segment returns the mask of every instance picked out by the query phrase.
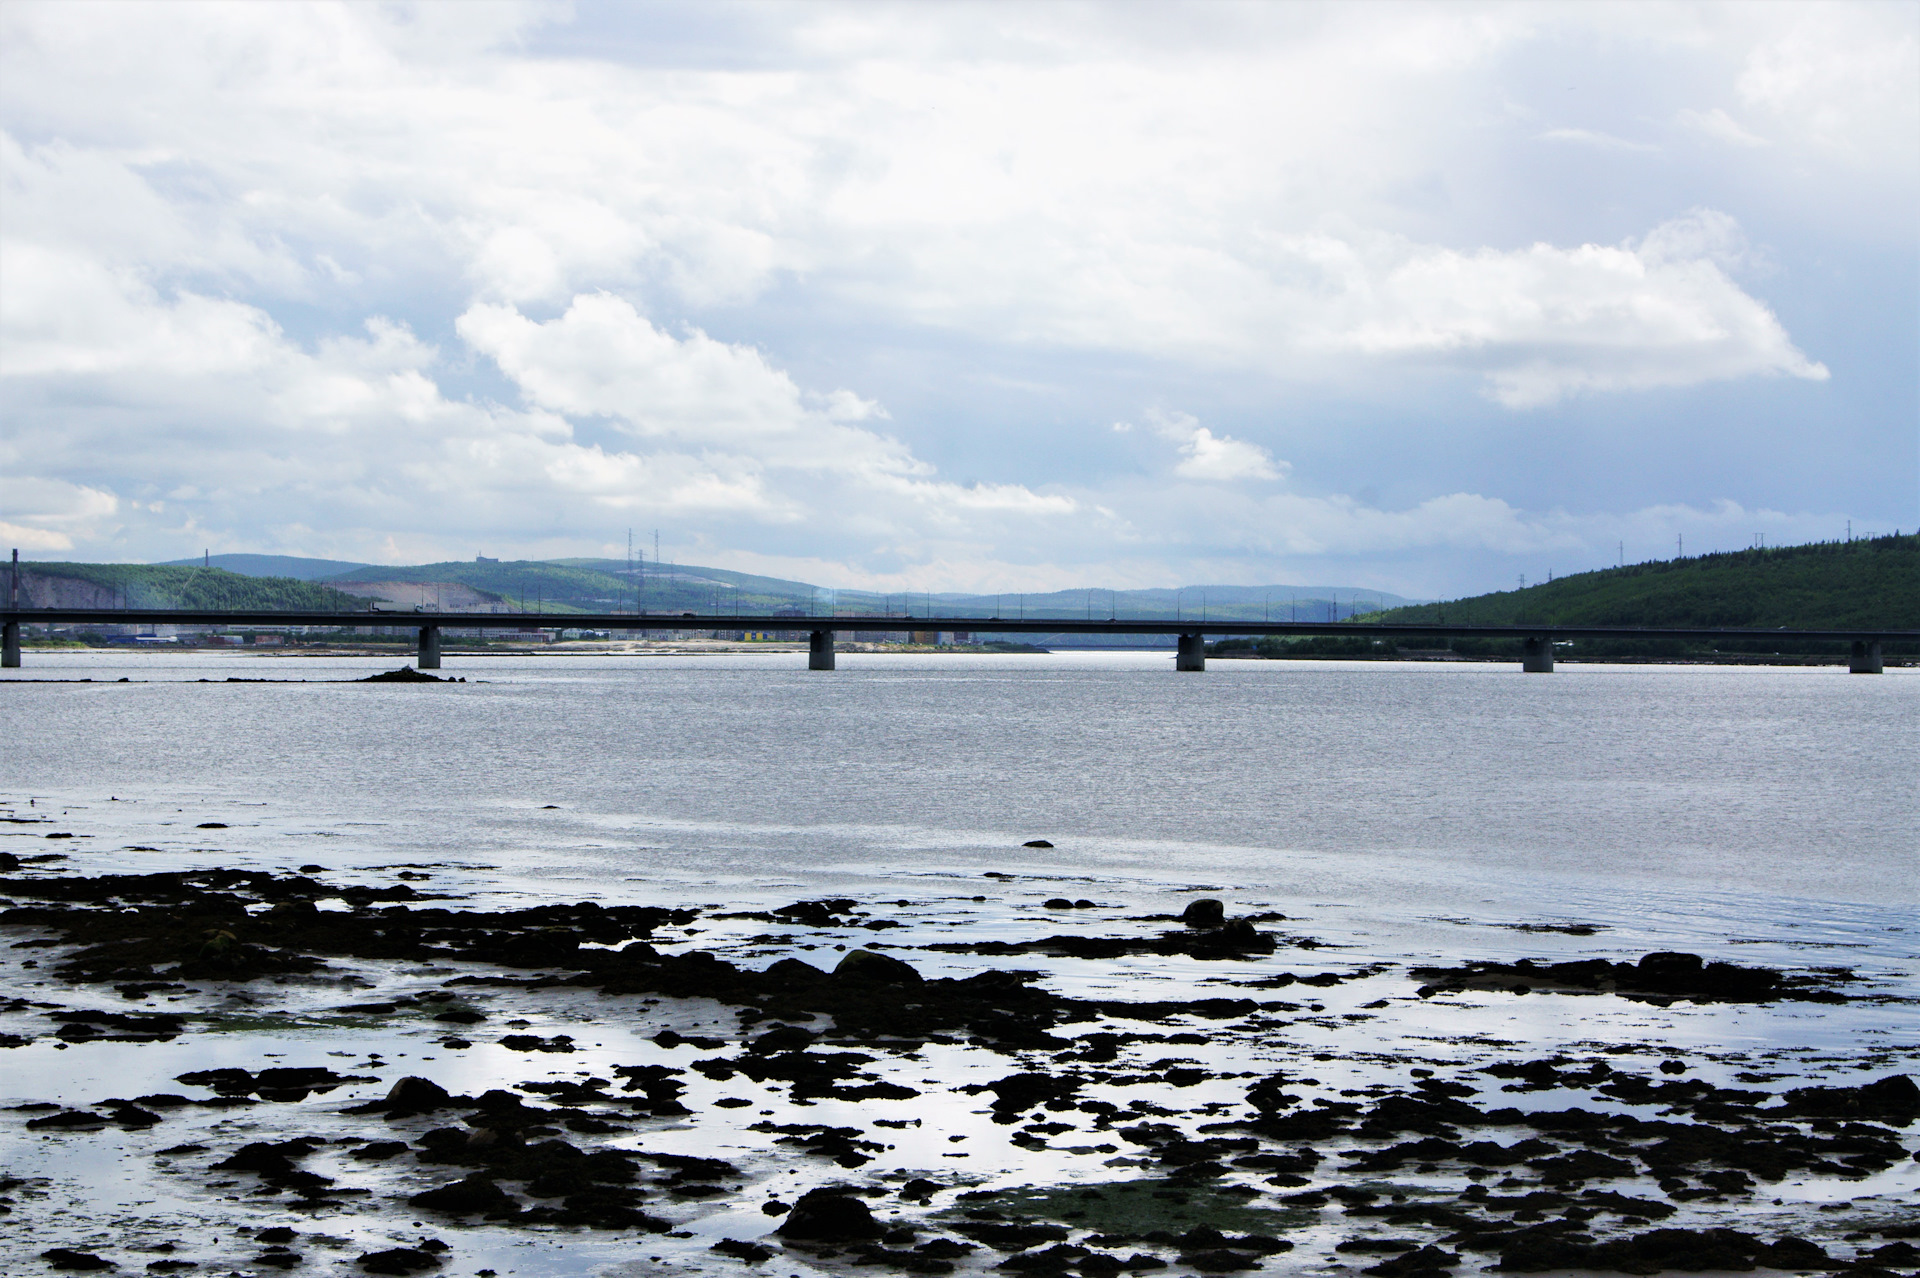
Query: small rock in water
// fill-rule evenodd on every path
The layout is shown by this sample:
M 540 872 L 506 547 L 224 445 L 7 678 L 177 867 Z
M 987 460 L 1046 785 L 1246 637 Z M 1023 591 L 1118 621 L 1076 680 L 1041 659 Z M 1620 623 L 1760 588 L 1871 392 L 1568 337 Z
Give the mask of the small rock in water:
M 63 1247 L 57 1247 L 42 1252 L 40 1256 L 56 1269 L 75 1271 L 91 1271 L 115 1268 L 113 1263 L 94 1254 Z
M 406 1076 L 395 1082 L 389 1090 L 384 1102 L 386 1106 L 396 1110 L 423 1112 L 441 1108 L 451 1102 L 451 1096 L 444 1088 L 428 1079 L 417 1076 Z
M 357 1262 L 361 1269 L 371 1274 L 404 1275 L 439 1267 L 442 1262 L 437 1256 L 417 1248 L 394 1248 L 361 1255 Z
M 1224 903 L 1217 899 L 1203 898 L 1191 902 L 1181 914 L 1181 921 L 1191 928 L 1210 928 L 1222 926 L 1225 918 Z
M 775 1253 L 767 1247 L 750 1242 L 726 1238 L 715 1244 L 709 1249 L 713 1252 L 736 1258 L 751 1264 L 758 1264 L 772 1257 Z
M 850 950 L 833 969 L 835 979 L 887 985 L 918 985 L 924 983 L 920 973 L 904 961 L 869 950 Z
M 1045 839 L 1034 839 L 1024 843 L 1023 846 L 1028 848 L 1047 849 L 1055 847 L 1051 842 Z
M 442 678 L 423 673 L 409 666 L 404 666 L 397 670 L 379 673 L 361 678 L 359 682 L 442 682 Z
M 874 1220 L 867 1203 L 842 1191 L 822 1188 L 811 1190 L 800 1198 L 776 1232 L 788 1238 L 825 1242 L 842 1242 L 879 1238 L 885 1230 Z

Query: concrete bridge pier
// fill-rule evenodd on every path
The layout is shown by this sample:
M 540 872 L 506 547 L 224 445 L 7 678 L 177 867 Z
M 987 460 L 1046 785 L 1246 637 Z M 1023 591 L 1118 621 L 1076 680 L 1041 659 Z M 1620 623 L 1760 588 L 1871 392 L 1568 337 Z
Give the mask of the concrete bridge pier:
M 20 622 L 16 621 L 6 621 L 3 626 L 4 634 L 0 646 L 4 650 L 0 655 L 0 668 L 21 668 Z
M 416 668 L 422 670 L 436 670 L 441 668 L 440 627 L 433 625 L 424 625 L 419 628 L 418 637 L 418 648 Z
M 1553 642 L 1551 635 L 1542 635 L 1523 638 L 1522 664 L 1523 672 L 1534 673 L 1551 673 L 1554 669 Z
M 810 633 L 809 650 L 809 670 L 835 670 L 834 633 L 828 630 L 815 630 Z
M 1176 671 L 1205 672 L 1205 656 L 1203 635 L 1197 633 L 1179 634 L 1176 658 Z
M 1856 640 L 1851 644 L 1850 673 L 1883 673 L 1882 643 L 1877 640 Z M 18 665 L 17 654 L 10 664 Z M 10 647 L 9 652 L 17 652 L 17 648 Z

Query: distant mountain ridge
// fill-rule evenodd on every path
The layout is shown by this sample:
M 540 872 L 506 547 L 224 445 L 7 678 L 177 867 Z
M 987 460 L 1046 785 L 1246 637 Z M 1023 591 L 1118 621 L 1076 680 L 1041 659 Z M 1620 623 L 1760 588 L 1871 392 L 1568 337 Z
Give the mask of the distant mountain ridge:
M 370 566 L 358 562 L 307 558 L 294 556 L 241 553 L 225 553 L 220 555 L 168 561 L 152 566 L 163 567 L 193 567 L 210 566 L 248 577 L 274 577 L 305 581 L 320 580 Z
M 213 572 L 288 584 L 276 588 L 289 599 L 310 597 L 292 588 L 301 584 L 337 587 L 359 598 L 340 606 L 364 608 L 368 598 L 385 598 L 405 606 L 437 603 L 449 610 L 490 610 L 494 604 L 534 613 L 635 612 L 678 614 L 869 613 L 950 621 L 1043 616 L 1174 620 L 1337 620 L 1382 607 L 1414 602 L 1390 592 L 1326 586 L 1199 586 L 1122 591 L 1091 588 L 1025 593 L 901 592 L 839 591 L 802 582 L 698 565 L 635 563 L 606 559 L 523 561 L 483 559 L 415 565 L 378 565 L 274 555 L 226 554 L 208 557 L 159 565 L 33 565 L 42 573 L 113 568 L 123 582 L 135 579 L 143 568 L 159 573 Z M 166 596 L 157 577 L 150 598 Z M 435 583 L 461 589 L 435 592 Z M 380 582 L 398 587 L 379 592 Z

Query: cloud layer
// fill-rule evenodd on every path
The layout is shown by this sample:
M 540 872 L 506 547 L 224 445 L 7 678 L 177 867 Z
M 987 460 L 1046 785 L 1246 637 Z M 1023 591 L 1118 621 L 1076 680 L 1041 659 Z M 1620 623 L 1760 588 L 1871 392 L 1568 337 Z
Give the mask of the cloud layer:
M 1859 362 L 1797 336 L 1768 291 L 1813 264 L 1777 238 L 1809 181 L 1913 202 L 1920 39 L 1910 12 L 1886 9 L 1212 7 L 1202 13 L 836 6 L 563 11 L 546 6 L 68 6 L 19 2 L 0 10 L 0 522 L 23 549 L 98 557 L 177 554 L 207 545 L 373 558 L 603 552 L 627 526 L 667 525 L 682 554 L 861 585 L 1052 586 L 1106 573 L 1135 583 L 1316 575 L 1324 562 L 1412 593 L 1462 586 L 1519 556 L 1599 554 L 1629 524 L 1645 542 L 1760 521 L 1790 482 L 1731 492 L 1689 475 L 1571 508 L 1546 471 L 1437 485 L 1383 436 L 1516 431 L 1637 413 L 1648 396 L 1699 395 L 1735 436 L 1749 387 L 1826 387 Z M 1611 48 L 1660 81 L 1638 101 L 1575 101 L 1528 78 L 1557 60 L 1604 81 L 1577 46 Z M 1804 213 L 1809 237 L 1911 253 L 1911 222 L 1861 199 Z M 1777 518 L 1825 532 L 1843 506 L 1821 494 Z M 1369 467 L 1395 499 L 1342 496 L 1330 475 Z M 1333 462 L 1323 437 L 1345 432 L 1358 453 Z M 1561 198 L 1575 187 L 1606 194 L 1575 212 Z

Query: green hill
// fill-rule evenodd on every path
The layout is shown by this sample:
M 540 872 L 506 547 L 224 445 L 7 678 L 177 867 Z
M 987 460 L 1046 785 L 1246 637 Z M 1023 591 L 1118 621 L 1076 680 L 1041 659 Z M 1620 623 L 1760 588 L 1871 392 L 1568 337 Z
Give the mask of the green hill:
M 170 608 L 319 610 L 365 610 L 368 602 L 323 585 L 288 578 L 243 575 L 216 568 L 129 564 L 102 564 L 35 561 L 21 564 L 22 596 L 40 593 L 29 584 L 32 578 L 64 580 L 96 588 L 77 592 L 96 596 L 96 600 L 71 600 L 75 606 Z
M 1769 629 L 1920 629 L 1920 536 L 1908 535 L 1724 553 L 1584 573 L 1517 590 L 1367 613 L 1358 619 L 1404 624 L 1725 627 Z M 1583 640 L 1567 645 L 1562 660 L 1708 660 L 1837 659 L 1845 653 L 1845 643 L 1791 642 L 1760 638 L 1717 641 Z M 1230 640 L 1214 647 L 1220 652 L 1245 651 L 1269 657 L 1389 657 L 1404 648 L 1447 649 L 1462 657 L 1518 658 L 1519 640 L 1459 639 L 1416 642 L 1330 636 L 1307 639 Z M 1920 653 L 1920 643 L 1888 643 L 1889 656 Z
M 1531 624 L 1742 627 L 1826 629 L 1874 628 L 1920 629 L 1920 534 L 1732 552 L 1595 571 L 1511 591 L 1382 611 L 1366 618 L 1391 622 L 1510 625 Z

